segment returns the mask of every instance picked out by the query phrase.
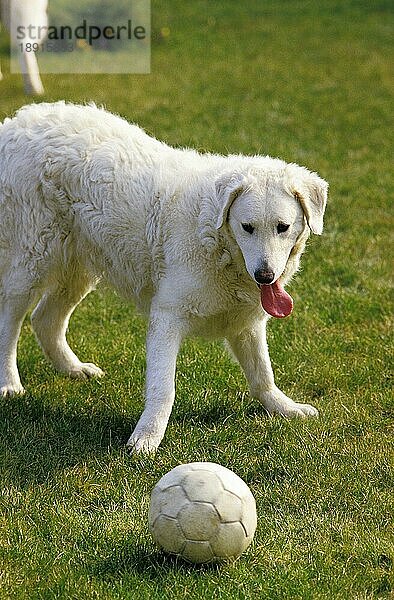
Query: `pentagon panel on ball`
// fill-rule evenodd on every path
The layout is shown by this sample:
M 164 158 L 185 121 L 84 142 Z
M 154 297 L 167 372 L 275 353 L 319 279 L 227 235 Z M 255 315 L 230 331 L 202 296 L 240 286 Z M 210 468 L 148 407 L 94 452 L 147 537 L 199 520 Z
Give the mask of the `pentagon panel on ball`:
M 251 543 L 256 529 L 257 521 L 255 500 L 247 484 L 233 472 L 218 464 L 207 462 L 197 462 L 179 465 L 162 477 L 152 491 L 149 513 L 149 525 L 153 538 L 161 549 L 167 552 L 178 555 L 191 562 L 202 563 L 237 558 Z

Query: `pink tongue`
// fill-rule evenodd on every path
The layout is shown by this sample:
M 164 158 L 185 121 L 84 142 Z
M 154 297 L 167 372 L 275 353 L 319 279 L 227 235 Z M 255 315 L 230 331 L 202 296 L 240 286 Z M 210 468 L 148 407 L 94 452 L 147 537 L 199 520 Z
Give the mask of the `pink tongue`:
M 260 285 L 261 295 L 261 302 L 264 309 L 267 313 L 274 317 L 281 318 L 288 316 L 292 312 L 293 306 L 293 301 L 291 297 L 284 289 L 278 281 L 270 285 Z

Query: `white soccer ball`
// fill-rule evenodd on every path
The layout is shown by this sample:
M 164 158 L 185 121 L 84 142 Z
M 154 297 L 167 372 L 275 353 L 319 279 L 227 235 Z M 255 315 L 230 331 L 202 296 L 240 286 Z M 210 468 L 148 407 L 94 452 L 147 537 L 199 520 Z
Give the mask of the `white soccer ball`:
M 159 547 L 167 552 L 178 555 L 191 562 L 200 563 L 237 558 L 251 543 L 257 524 L 256 506 L 254 498 L 247 484 L 233 472 L 218 464 L 207 462 L 196 462 L 177 466 L 161 478 L 152 491 L 149 513 L 149 524 L 152 535 Z

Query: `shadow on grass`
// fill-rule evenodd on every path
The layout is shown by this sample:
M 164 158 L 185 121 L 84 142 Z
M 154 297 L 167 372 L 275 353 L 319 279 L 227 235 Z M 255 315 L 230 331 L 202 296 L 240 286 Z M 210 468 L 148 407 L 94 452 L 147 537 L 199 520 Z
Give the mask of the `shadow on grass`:
M 150 549 L 146 545 L 138 544 L 132 546 L 128 543 L 124 542 L 116 547 L 111 555 L 105 558 L 98 559 L 91 563 L 86 564 L 85 567 L 91 576 L 104 580 L 118 580 L 123 579 L 125 575 L 137 575 L 151 581 L 155 580 L 162 581 L 165 574 L 173 571 L 182 574 L 197 573 L 199 574 L 217 572 L 220 568 L 220 563 L 193 564 L 188 562 L 179 557 Z
M 74 389 L 60 390 L 55 385 L 52 393 L 45 392 L 7 398 L 0 397 L 0 478 L 3 482 L 23 489 L 31 485 L 45 483 L 57 472 L 83 463 L 92 458 L 96 460 L 112 454 L 123 456 L 135 468 L 143 469 L 146 465 L 147 457 L 129 456 L 126 451 L 125 444 L 140 415 L 140 407 L 135 411 L 122 405 L 121 401 L 117 404 L 108 391 L 90 390 L 88 385 L 74 383 Z M 188 414 L 181 411 L 180 415 L 175 412 L 172 418 L 173 424 L 186 422 L 186 428 L 199 431 L 214 423 L 221 424 L 232 411 L 229 406 L 219 403 L 214 406 L 203 407 Z M 163 454 L 166 455 L 164 442 Z
M 136 468 L 145 468 L 147 457 L 127 456 L 125 444 L 139 416 L 139 411 L 131 410 L 108 400 L 109 391 L 89 390 L 89 384 L 82 390 L 78 383 L 73 390 L 54 390 L 52 395 L 46 392 L 34 396 L 28 393 L 22 397 L 0 398 L 0 476 L 3 481 L 22 489 L 32 484 L 43 484 L 57 471 L 79 465 L 92 458 L 97 459 L 113 454 L 122 456 Z M 172 425 L 184 425 L 189 432 L 200 432 L 209 439 L 211 426 L 235 423 L 258 415 L 265 419 L 266 414 L 263 408 L 252 401 L 245 403 L 238 413 L 233 403 L 219 401 L 190 409 L 180 402 L 180 408 L 172 416 Z M 236 442 L 233 437 L 239 435 L 239 430 L 231 428 L 220 435 L 220 444 Z M 268 439 L 259 439 L 259 451 L 270 448 L 270 436 L 267 430 Z M 221 462 L 222 456 L 213 450 L 203 459 Z M 181 461 L 187 452 L 188 444 L 183 440 L 181 453 L 177 460 Z M 166 439 L 161 449 L 164 457 L 170 452 L 172 447 L 166 450 Z
M 0 398 L 0 469 L 1 479 L 18 487 L 23 488 L 33 483 L 38 484 L 46 482 L 53 472 L 79 464 L 93 456 L 98 457 L 114 450 L 118 451 L 123 448 L 129 434 L 132 420 L 126 413 L 121 413 L 98 402 L 93 407 L 87 405 L 86 400 L 78 402 L 71 398 L 69 402 L 57 403 L 43 397 L 27 395 L 9 398 Z
M 187 421 L 207 426 L 220 424 L 228 421 L 234 419 L 261 417 L 270 417 L 261 402 L 251 397 L 247 391 L 240 391 L 233 389 L 218 389 L 209 391 L 212 397 L 208 397 L 199 401 L 198 405 L 194 402 L 190 402 L 186 396 L 183 397 L 178 394 L 175 402 L 174 410 L 171 417 L 172 421 L 182 423 Z
M 27 393 L 24 397 L 0 398 L 0 478 L 5 483 L 23 489 L 33 484 L 45 483 L 57 472 L 82 464 L 90 459 L 107 461 L 110 455 L 126 461 L 137 470 L 146 468 L 147 457 L 128 457 L 125 444 L 140 414 L 141 406 L 136 409 L 125 406 L 124 400 L 112 392 L 110 387 L 97 388 L 97 382 L 90 384 L 75 383 L 62 387 L 63 383 L 60 379 L 57 386 L 53 384 L 51 393 L 46 389 L 34 395 Z M 174 442 L 165 438 L 159 458 L 173 462 L 185 462 L 185 456 L 196 458 L 194 447 L 200 436 L 208 450 L 202 459 L 223 463 L 223 447 L 232 446 L 235 450 L 231 457 L 235 465 L 244 461 L 239 439 L 249 439 L 249 419 L 266 418 L 266 414 L 262 406 L 250 399 L 239 398 L 239 404 L 229 397 L 191 406 L 189 402 L 183 403 L 181 398 L 171 418 L 171 425 L 177 427 L 182 438 L 181 450 L 174 453 Z M 262 458 L 254 461 L 248 468 L 248 481 L 260 481 L 262 472 L 269 481 L 288 479 L 289 473 L 277 464 L 269 461 L 272 439 L 279 435 L 285 426 L 279 419 L 272 423 L 269 419 L 255 444 L 255 450 Z M 160 462 L 152 458 L 149 467 L 151 472 L 160 472 Z M 193 442 L 188 442 L 190 432 Z M 210 431 L 214 425 L 218 430 Z

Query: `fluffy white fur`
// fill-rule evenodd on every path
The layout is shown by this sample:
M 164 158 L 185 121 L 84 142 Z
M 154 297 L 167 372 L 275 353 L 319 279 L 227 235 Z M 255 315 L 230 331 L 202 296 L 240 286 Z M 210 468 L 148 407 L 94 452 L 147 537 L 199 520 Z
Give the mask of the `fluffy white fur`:
M 328 185 L 316 175 L 299 166 L 267 157 L 224 156 L 199 153 L 188 149 L 174 149 L 147 135 L 142 129 L 93 106 L 77 106 L 60 102 L 26 106 L 0 126 L 0 385 L 2 395 L 23 393 L 16 363 L 17 343 L 23 318 L 31 303 L 39 302 L 32 314 L 32 325 L 43 351 L 57 369 L 74 377 L 101 375 L 102 371 L 92 363 L 82 363 L 66 343 L 66 331 L 73 309 L 100 280 L 106 280 L 128 299 L 133 300 L 148 317 L 146 402 L 144 411 L 128 443 L 135 452 L 156 450 L 165 432 L 175 396 L 174 379 L 177 353 L 183 338 L 191 334 L 225 338 L 246 374 L 252 395 L 258 399 L 269 414 L 278 413 L 288 417 L 316 415 L 314 407 L 293 402 L 275 386 L 265 336 L 267 316 L 262 307 L 254 273 L 263 264 L 272 270 L 274 279 L 286 283 L 298 267 L 300 256 L 310 231 L 321 233 Z M 289 231 L 278 234 L 277 223 L 289 223 Z M 254 223 L 253 235 L 245 231 L 241 223 Z
M 47 11 L 48 0 L 0 0 L 0 10 L 1 20 L 7 29 L 11 32 L 11 24 L 28 28 L 30 24 L 35 27 L 47 27 L 48 24 Z M 35 52 L 26 52 L 26 43 L 36 43 L 40 40 L 35 39 L 33 40 L 26 37 L 23 41 L 24 45 L 24 51 L 20 53 L 20 63 L 26 95 L 39 95 L 44 93 L 44 90 L 39 71 L 39 69 Z M 3 78 L 0 70 L 0 80 Z

